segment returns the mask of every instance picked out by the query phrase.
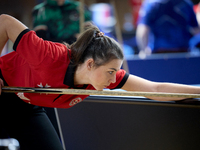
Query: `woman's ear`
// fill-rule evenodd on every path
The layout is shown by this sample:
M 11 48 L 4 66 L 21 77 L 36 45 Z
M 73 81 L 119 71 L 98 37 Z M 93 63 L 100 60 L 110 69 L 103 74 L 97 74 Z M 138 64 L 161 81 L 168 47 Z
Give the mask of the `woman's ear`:
M 91 58 L 86 61 L 87 69 L 91 70 L 94 65 L 94 60 Z

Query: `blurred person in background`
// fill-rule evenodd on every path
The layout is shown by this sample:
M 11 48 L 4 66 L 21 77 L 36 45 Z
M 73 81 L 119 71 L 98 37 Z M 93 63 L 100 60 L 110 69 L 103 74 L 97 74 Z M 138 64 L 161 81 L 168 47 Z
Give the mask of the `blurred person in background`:
M 79 10 L 80 2 L 75 1 L 71 0 L 47 0 L 37 5 L 33 8 L 33 23 L 34 31 L 35 29 L 37 35 L 45 40 L 49 40 L 55 42 L 66 42 L 70 44 L 76 41 L 76 39 L 80 32 L 80 12 Z M 91 12 L 86 8 L 88 7 L 83 7 L 85 8 L 84 12 L 84 16 L 85 24 L 83 25 L 87 25 L 87 23 L 91 21 Z
M 129 0 L 130 2 L 129 3 L 131 4 L 132 8 L 132 12 L 133 24 L 135 28 L 137 26 L 137 22 L 140 8 L 142 4 L 143 0 Z
M 145 0 L 143 3 L 139 13 L 138 23 L 136 31 L 136 36 L 137 44 L 140 50 L 139 55 L 142 58 L 144 58 L 152 53 L 160 53 L 181 52 L 188 52 L 189 48 L 189 41 L 195 34 L 199 33 L 199 28 L 197 20 L 193 8 L 193 3 L 189 0 Z

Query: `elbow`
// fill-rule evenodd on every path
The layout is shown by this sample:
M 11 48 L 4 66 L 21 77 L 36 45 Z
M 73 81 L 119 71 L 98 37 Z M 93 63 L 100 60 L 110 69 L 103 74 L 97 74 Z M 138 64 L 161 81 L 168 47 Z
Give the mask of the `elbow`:
M 3 21 L 5 20 L 10 16 L 6 14 L 1 14 L 0 17 L 0 21 Z
M 4 27 L 8 26 L 8 23 L 12 24 L 10 20 L 11 16 L 10 16 L 6 14 L 1 14 L 0 17 L 0 23 L 1 27 L 2 27 L 6 28 Z

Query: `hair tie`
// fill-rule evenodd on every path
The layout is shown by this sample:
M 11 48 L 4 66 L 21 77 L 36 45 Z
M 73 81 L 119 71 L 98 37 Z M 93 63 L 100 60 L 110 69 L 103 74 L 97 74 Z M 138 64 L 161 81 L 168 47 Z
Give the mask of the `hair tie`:
M 104 33 L 102 32 L 97 31 L 96 33 L 96 37 L 100 37 L 104 36 Z
M 100 37 L 104 36 L 104 33 L 103 32 L 99 32 L 97 35 Z

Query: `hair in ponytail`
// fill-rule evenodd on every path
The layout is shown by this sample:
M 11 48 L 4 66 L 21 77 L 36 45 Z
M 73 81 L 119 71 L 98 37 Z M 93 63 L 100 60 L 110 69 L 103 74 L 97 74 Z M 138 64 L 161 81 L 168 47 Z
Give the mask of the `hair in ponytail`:
M 77 40 L 77 41 L 70 45 L 72 60 L 75 66 L 83 63 L 85 63 L 83 62 L 89 58 L 93 58 L 95 62 L 96 67 L 103 65 L 109 62 L 114 59 L 123 59 L 124 58 L 122 50 L 119 44 L 113 39 L 107 36 L 104 36 L 102 32 L 95 26 L 91 24 L 91 25 L 87 27 L 87 28 L 80 36 Z

